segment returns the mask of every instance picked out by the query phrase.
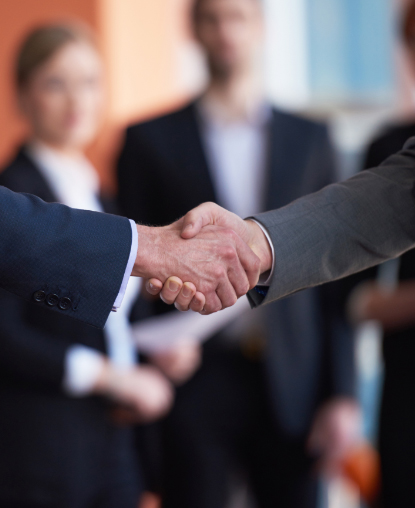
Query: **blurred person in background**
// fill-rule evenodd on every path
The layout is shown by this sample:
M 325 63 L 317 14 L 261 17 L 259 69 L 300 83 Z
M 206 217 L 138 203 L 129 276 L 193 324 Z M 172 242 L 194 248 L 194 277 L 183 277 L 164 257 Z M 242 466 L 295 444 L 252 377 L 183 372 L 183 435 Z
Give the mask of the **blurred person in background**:
M 353 277 L 355 283 L 371 279 L 356 289 L 351 302 L 351 312 L 355 321 L 375 320 L 381 323 L 384 329 L 383 354 L 384 362 L 384 382 L 380 417 L 379 436 L 379 447 L 381 458 L 382 480 L 382 506 L 397 508 L 415 505 L 415 438 L 414 434 L 415 422 L 415 410 L 413 404 L 415 393 L 415 251 L 409 251 L 400 258 L 397 273 L 396 281 L 392 281 L 392 287 L 383 287 L 375 282 L 378 271 L 376 267 Z M 408 138 L 415 136 L 415 118 L 413 120 L 387 127 L 379 137 L 374 140 L 367 151 L 364 168 L 371 168 L 380 164 L 387 158 L 401 149 Z M 402 36 L 415 73 L 415 1 L 411 0 L 405 12 L 402 27 Z
M 136 508 L 139 496 L 139 475 L 131 430 L 125 422 L 126 415 L 135 422 L 155 420 L 169 410 L 173 395 L 170 383 L 154 368 L 136 365 L 136 355 L 131 337 L 128 315 L 139 289 L 140 279 L 130 279 L 122 308 L 110 316 L 103 332 L 59 314 L 53 314 L 4 291 L 0 292 L 0 507 L 5 508 Z M 103 65 L 93 35 L 83 26 L 63 24 L 42 27 L 33 31 L 23 43 L 16 64 L 16 78 L 20 108 L 30 127 L 30 135 L 13 160 L 0 175 L 0 184 L 18 192 L 32 193 L 49 202 L 60 202 L 75 208 L 114 212 L 114 205 L 100 197 L 99 178 L 84 154 L 84 149 L 94 138 L 101 123 L 105 100 Z M 65 300 L 51 296 L 46 304 L 65 306 Z M 121 409 L 123 422 L 118 424 Z
M 254 312 L 244 311 L 232 323 L 210 339 L 203 348 L 203 365 L 192 379 L 177 389 L 175 406 L 163 425 L 162 468 L 161 490 L 164 508 L 224 508 L 229 499 L 230 473 L 241 473 L 247 479 L 259 507 L 315 507 L 317 500 L 317 476 L 314 470 L 316 465 L 326 472 L 333 472 L 359 435 L 359 409 L 354 397 L 353 340 L 343 317 L 337 284 L 307 291 Z M 123 213 L 139 222 L 154 225 L 168 224 L 202 202 L 214 201 L 243 217 L 272 208 L 278 208 L 305 194 L 318 190 L 335 179 L 333 154 L 326 126 L 276 109 L 272 106 L 263 93 L 259 66 L 263 36 L 263 16 L 260 0 L 195 0 L 193 7 L 193 26 L 196 37 L 207 55 L 211 81 L 202 96 L 187 106 L 166 116 L 129 127 L 118 165 L 119 203 Z M 166 311 L 158 301 L 149 312 L 154 315 Z M 177 319 L 183 319 L 183 335 L 186 331 L 186 315 L 177 313 Z M 160 366 L 159 357 L 149 359 Z

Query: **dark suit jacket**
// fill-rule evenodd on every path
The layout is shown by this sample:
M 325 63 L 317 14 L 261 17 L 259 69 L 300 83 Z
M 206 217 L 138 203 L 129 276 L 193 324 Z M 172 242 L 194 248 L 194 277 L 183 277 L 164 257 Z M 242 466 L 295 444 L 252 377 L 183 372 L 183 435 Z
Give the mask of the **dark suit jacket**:
M 91 495 L 102 486 L 109 460 L 110 447 L 116 431 L 109 418 L 107 402 L 97 397 L 89 397 L 77 399 L 65 396 L 62 389 L 65 356 L 69 347 L 75 343 L 84 345 L 105 353 L 104 332 L 72 318 L 64 313 L 50 313 L 45 306 L 26 301 L 1 289 L 0 296 L 0 505 L 8 501 L 31 503 L 35 506 L 73 506 L 79 497 Z M 46 201 L 55 201 L 55 197 L 31 159 L 21 150 L 15 159 L 0 176 L 0 183 L 15 191 L 23 191 L 35 194 Z
M 317 405 L 326 398 L 335 395 L 354 396 L 353 367 L 353 347 L 349 331 L 340 317 L 339 307 L 334 304 L 333 287 L 305 292 L 271 306 L 266 310 L 264 318 L 268 337 L 267 372 L 275 412 L 281 425 L 290 433 L 304 434 L 308 428 Z M 162 225 L 176 220 L 192 208 L 206 201 L 217 201 L 200 132 L 195 105 L 191 104 L 183 109 L 163 117 L 128 128 L 125 143 L 118 163 L 119 203 L 124 214 L 145 224 Z M 273 109 L 269 130 L 269 152 L 268 156 L 266 209 L 278 208 L 303 195 L 319 189 L 334 180 L 334 165 L 332 151 L 325 126 Z
M 381 455 L 382 477 L 382 506 L 406 506 L 413 504 L 415 493 L 413 479 L 415 465 L 414 442 L 415 408 L 411 402 L 415 396 L 415 326 L 408 326 L 392 332 L 384 332 L 383 348 L 385 376 L 383 380 L 378 443 Z M 373 168 L 380 165 L 384 160 L 401 150 L 408 138 L 415 135 L 415 123 L 392 126 L 384 130 L 372 143 L 368 149 L 363 165 L 364 169 Z M 410 250 L 400 257 L 399 280 L 415 279 L 415 250 Z M 379 269 L 375 267 L 348 278 L 351 287 L 369 279 L 376 279 Z
M 59 204 L 46 204 L 35 196 L 16 194 L 5 188 L 0 186 L 0 287 L 28 300 L 38 300 L 39 308 L 46 308 L 68 315 L 95 326 L 103 328 L 119 291 L 131 249 L 131 226 L 125 218 L 71 209 Z M 15 187 L 18 192 L 28 192 L 24 177 Z M 48 294 L 57 296 L 48 299 Z
M 400 331 L 386 334 L 384 342 L 384 353 L 387 372 L 392 372 L 394 377 L 396 373 L 404 371 L 413 373 L 415 365 L 415 327 L 410 327 Z M 415 135 L 415 124 L 411 123 L 388 127 L 370 146 L 366 155 L 364 164 L 364 168 L 372 168 L 378 166 L 386 159 L 395 153 L 400 151 L 408 138 Z M 400 263 L 399 280 L 415 279 L 415 250 L 410 250 L 400 258 Z M 373 278 L 376 272 L 376 268 L 363 273 L 359 278 Z M 411 386 L 408 385 L 408 389 L 412 392 Z

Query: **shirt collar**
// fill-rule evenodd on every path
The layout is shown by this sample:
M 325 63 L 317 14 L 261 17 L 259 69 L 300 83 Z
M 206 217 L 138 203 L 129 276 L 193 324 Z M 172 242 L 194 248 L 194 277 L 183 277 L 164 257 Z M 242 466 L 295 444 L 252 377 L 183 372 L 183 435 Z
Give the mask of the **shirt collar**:
M 271 119 L 272 113 L 272 107 L 270 103 L 265 100 L 255 105 L 251 108 L 246 110 L 244 118 L 238 121 L 227 119 L 221 111 L 220 106 L 217 102 L 206 95 L 205 95 L 196 101 L 196 106 L 199 116 L 203 122 L 209 125 L 221 126 L 222 127 L 231 126 L 237 124 L 243 124 L 258 128 L 266 126 Z
M 100 181 L 95 169 L 86 157 L 72 158 L 62 154 L 41 142 L 36 140 L 29 143 L 26 148 L 27 152 L 45 174 L 64 185 L 69 183 L 78 185 L 78 188 L 84 188 L 95 194 L 99 194 Z

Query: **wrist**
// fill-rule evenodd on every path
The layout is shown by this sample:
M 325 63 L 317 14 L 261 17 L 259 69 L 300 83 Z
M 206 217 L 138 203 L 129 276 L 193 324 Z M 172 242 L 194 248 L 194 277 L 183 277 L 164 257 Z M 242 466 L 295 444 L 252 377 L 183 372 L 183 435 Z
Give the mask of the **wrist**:
M 124 387 L 126 379 L 126 370 L 115 367 L 110 360 L 106 359 L 98 376 L 94 388 L 94 393 L 103 396 L 110 398 L 116 401 L 120 401 L 123 397 Z
M 109 388 L 110 384 L 110 380 L 112 376 L 112 372 L 113 368 L 109 360 L 107 359 L 103 360 L 101 368 L 98 374 L 95 382 L 93 388 L 93 393 L 101 395 L 107 395 Z
M 247 219 L 245 222 L 248 228 L 249 232 L 249 239 L 248 244 L 260 260 L 261 264 L 260 270 L 261 274 L 262 274 L 272 269 L 273 259 L 272 249 L 268 239 L 261 227 L 253 220 Z
M 145 226 L 136 224 L 138 241 L 137 255 L 131 275 L 148 279 L 152 277 L 155 273 L 154 266 L 150 267 L 150 259 L 153 266 L 156 257 L 154 254 L 154 249 L 156 242 L 156 236 L 154 233 L 155 228 Z

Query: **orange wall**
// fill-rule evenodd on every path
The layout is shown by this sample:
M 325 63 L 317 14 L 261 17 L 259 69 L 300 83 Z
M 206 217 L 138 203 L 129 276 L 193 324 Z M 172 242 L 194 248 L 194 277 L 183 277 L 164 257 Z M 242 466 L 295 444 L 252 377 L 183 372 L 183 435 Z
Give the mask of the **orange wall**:
M 122 129 L 126 122 L 169 109 L 184 99 L 177 74 L 177 50 L 184 37 L 183 16 L 188 0 L 3 0 L 0 4 L 0 166 L 14 153 L 17 143 L 24 137 L 24 123 L 19 117 L 15 103 L 12 78 L 13 60 L 18 44 L 26 32 L 36 24 L 69 18 L 80 18 L 96 29 L 102 40 L 104 55 L 109 74 L 110 97 L 107 123 L 96 143 L 89 151 L 89 155 L 99 171 L 105 187 L 113 187 L 113 165 L 114 155 L 118 150 Z
M 122 130 L 126 123 L 163 112 L 175 106 L 184 99 L 179 83 L 177 65 L 177 54 L 181 39 L 187 35 L 183 33 L 182 21 L 188 0 L 101 0 L 99 7 L 99 29 L 102 36 L 104 54 L 110 79 L 109 121 L 107 129 L 98 141 L 99 146 L 91 155 L 96 166 L 103 169 L 104 183 L 111 185 L 111 171 L 113 167 L 114 156 L 118 151 Z
M 18 46 L 27 31 L 37 24 L 47 21 L 71 17 L 79 17 L 95 27 L 97 26 L 96 5 L 95 0 L 3 0 L 0 4 L 0 164 L 3 165 L 5 160 L 14 152 L 17 142 L 21 139 L 24 132 L 24 124 L 19 117 L 15 103 L 13 83 L 13 67 L 14 57 Z

